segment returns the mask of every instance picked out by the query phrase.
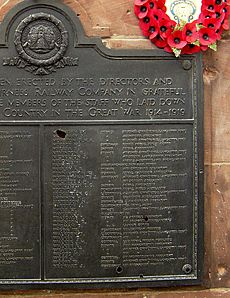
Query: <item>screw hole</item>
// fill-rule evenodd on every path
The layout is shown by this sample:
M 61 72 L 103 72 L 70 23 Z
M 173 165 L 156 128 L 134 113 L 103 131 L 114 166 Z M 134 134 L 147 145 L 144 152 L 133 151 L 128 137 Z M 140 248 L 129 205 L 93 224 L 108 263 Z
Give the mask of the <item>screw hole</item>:
M 116 271 L 119 275 L 120 274 L 123 272 L 123 267 L 122 266 L 118 266 L 116 269 Z
M 185 264 L 182 269 L 185 274 L 190 274 L 192 271 L 192 266 L 189 264 Z
M 66 137 L 66 133 L 65 132 L 61 130 L 57 130 L 56 132 L 59 137 L 61 138 L 65 138 Z
M 184 69 L 186 70 L 190 70 L 192 68 L 192 64 L 190 60 L 184 60 L 182 63 Z
M 139 274 L 141 275 L 139 276 L 141 279 L 144 278 L 143 274 Z

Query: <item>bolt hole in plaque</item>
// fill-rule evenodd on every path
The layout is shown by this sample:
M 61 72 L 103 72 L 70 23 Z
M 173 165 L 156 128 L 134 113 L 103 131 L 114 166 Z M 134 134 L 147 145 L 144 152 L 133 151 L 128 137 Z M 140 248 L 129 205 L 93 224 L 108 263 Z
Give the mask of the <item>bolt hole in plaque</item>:
M 63 139 L 65 139 L 66 135 L 66 132 L 62 130 L 57 130 L 56 132 L 58 136 L 59 137 Z
M 143 276 L 145 275 L 141 274 L 138 276 L 142 279 L 145 277 Z
M 192 266 L 189 264 L 185 264 L 182 269 L 184 272 L 184 273 L 189 274 L 192 272 Z
M 123 271 L 123 267 L 122 266 L 118 266 L 116 269 L 116 273 L 119 274 L 121 274 Z

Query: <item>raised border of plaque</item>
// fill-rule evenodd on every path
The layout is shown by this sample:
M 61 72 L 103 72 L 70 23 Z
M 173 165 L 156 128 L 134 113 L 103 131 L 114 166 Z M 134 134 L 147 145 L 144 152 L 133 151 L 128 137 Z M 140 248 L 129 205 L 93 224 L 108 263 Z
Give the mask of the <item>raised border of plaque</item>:
M 151 50 L 109 49 L 103 46 L 101 38 L 87 38 L 77 15 L 60 1 L 26 0 L 14 7 L 5 17 L 0 27 L 0 207 L 0 289 L 52 288 L 125 288 L 197 285 L 202 283 L 203 263 L 203 104 L 202 63 L 200 55 L 183 56 L 178 59 L 158 49 Z

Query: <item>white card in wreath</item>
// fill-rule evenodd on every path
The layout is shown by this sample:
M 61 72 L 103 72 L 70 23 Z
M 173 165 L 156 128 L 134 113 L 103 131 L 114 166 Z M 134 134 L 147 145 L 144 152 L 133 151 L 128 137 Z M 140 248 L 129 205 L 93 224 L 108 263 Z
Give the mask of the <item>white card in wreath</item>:
M 167 13 L 171 19 L 179 23 L 182 19 L 184 22 L 189 23 L 195 20 L 199 17 L 201 10 L 202 1 L 196 0 L 166 0 L 166 3 Z

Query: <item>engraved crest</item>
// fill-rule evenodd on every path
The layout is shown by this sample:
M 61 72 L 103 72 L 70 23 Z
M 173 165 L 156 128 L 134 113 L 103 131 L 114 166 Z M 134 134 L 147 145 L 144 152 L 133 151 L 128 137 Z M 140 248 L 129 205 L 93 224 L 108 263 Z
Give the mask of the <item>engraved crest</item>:
M 16 30 L 14 43 L 19 56 L 22 60 L 16 66 L 20 68 L 23 68 L 35 74 L 43 75 L 48 74 L 59 68 L 67 66 L 65 58 L 71 58 L 69 57 L 63 57 L 68 47 L 68 33 L 61 21 L 52 15 L 44 13 L 37 13 L 29 16 L 21 21 Z M 72 61 L 71 65 L 77 65 L 76 61 Z M 62 64 L 63 59 L 65 60 Z
M 39 54 L 44 54 L 49 52 L 55 48 L 55 47 L 60 48 L 59 44 L 56 41 L 56 36 L 53 29 L 49 27 L 42 25 L 37 25 L 39 26 L 32 27 L 28 35 L 28 39 L 23 46 L 25 48 L 27 47 L 32 51 Z

